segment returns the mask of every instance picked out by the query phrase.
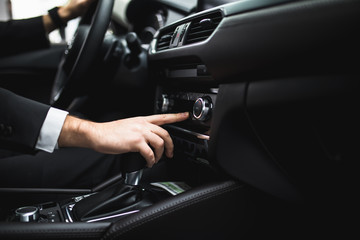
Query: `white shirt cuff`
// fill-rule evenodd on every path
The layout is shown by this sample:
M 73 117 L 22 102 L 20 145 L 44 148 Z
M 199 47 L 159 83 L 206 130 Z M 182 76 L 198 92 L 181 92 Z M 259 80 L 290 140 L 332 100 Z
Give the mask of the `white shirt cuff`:
M 57 142 L 63 125 L 66 117 L 68 113 L 69 112 L 54 108 L 51 107 L 48 112 L 44 122 L 41 128 L 37 143 L 36 144 L 35 148 L 39 150 L 41 150 L 52 153 L 57 146 Z

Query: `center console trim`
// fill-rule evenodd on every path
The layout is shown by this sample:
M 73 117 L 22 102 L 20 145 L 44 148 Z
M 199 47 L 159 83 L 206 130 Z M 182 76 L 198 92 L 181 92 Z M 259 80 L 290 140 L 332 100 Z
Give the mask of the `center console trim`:
M 94 219 L 86 221 L 88 223 L 98 222 L 101 221 L 110 219 L 115 218 L 121 217 L 132 214 L 139 212 L 141 210 L 135 210 L 131 211 L 119 214 L 107 216 L 105 217 Z
M 167 125 L 166 128 L 167 128 L 180 131 L 187 133 L 196 137 L 199 139 L 204 140 L 210 140 L 210 136 L 208 135 L 202 134 L 195 132 L 194 132 L 190 130 L 179 127 L 172 125 Z

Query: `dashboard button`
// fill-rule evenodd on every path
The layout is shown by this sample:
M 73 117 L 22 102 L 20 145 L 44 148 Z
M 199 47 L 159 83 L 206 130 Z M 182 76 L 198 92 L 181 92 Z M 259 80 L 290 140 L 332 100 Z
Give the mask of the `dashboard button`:
M 203 121 L 205 121 L 209 119 L 211 115 L 212 105 L 211 99 L 208 97 L 201 97 L 196 100 L 193 106 L 193 117 L 198 120 Z

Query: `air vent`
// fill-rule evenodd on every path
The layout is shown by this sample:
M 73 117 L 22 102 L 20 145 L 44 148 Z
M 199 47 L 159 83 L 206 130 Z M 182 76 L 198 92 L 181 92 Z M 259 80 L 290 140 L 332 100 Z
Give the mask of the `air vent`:
M 172 39 L 173 34 L 175 29 L 174 28 L 170 28 L 161 33 L 161 34 L 158 39 L 156 47 L 157 51 L 160 51 L 165 50 L 170 48 L 170 43 Z
M 214 31 L 221 21 L 222 20 L 222 16 L 221 12 L 212 12 L 214 13 L 209 13 L 200 17 L 197 17 L 191 21 L 191 25 L 190 25 L 184 45 L 190 44 L 206 40 Z
M 219 12 L 214 12 L 195 17 L 187 22 L 174 26 L 167 28 L 162 29 L 158 38 L 156 46 L 156 50 L 159 51 L 165 50 L 171 48 L 175 48 L 194 43 L 206 40 L 214 31 L 221 21 L 222 19 L 222 13 L 218 11 Z

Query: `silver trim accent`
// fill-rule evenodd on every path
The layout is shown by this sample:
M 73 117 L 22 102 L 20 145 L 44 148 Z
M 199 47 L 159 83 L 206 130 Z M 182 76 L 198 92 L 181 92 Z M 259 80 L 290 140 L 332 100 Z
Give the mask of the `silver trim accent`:
M 124 216 L 135 213 L 141 211 L 139 210 L 135 210 L 131 211 L 119 214 L 107 216 L 106 217 L 98 218 L 86 221 L 86 222 L 90 223 L 92 222 L 96 222 L 113 218 Z M 70 212 L 71 212 L 75 204 L 71 204 L 65 207 L 66 218 L 67 217 L 64 222 L 68 222 L 73 223 L 74 221 L 71 216 Z
M 135 213 L 141 211 L 139 210 L 135 210 L 133 211 L 127 212 L 115 215 L 113 215 L 105 217 L 94 219 L 86 221 L 87 223 L 96 222 L 109 219 L 123 216 Z
M 95 192 L 96 193 L 92 193 L 84 195 L 83 195 L 76 197 L 75 197 L 72 199 L 76 202 L 80 202 L 79 201 L 83 200 L 83 199 L 95 194 L 97 193 Z
M 20 222 L 33 222 L 38 220 L 39 218 L 39 208 L 34 206 L 24 206 L 26 207 L 21 207 L 15 210 L 15 213 L 17 217 L 19 217 Z
M 212 103 L 206 98 L 200 97 L 195 102 L 193 106 L 193 112 L 192 114 L 195 119 L 202 121 L 206 120 L 210 111 L 212 107 Z M 195 113 L 194 109 L 196 105 L 200 100 L 201 104 L 201 111 L 199 115 L 195 114 Z
M 218 94 L 219 88 L 210 88 L 210 92 L 216 94 Z
M 125 184 L 137 186 L 139 183 L 142 177 L 143 171 L 143 169 L 140 169 L 140 170 L 128 173 L 125 174 Z
M 176 126 L 170 125 L 165 126 L 168 128 L 170 128 L 184 132 L 192 135 L 198 138 L 198 139 L 205 140 L 210 140 L 210 136 L 208 135 L 202 134 L 195 132 L 182 128 Z
M 161 111 L 163 112 L 167 112 L 169 110 L 170 102 L 170 101 L 167 95 L 166 94 L 162 94 L 162 102 Z
M 72 209 L 75 204 L 70 204 L 72 205 L 69 205 L 65 207 L 65 211 L 67 218 L 65 221 L 67 222 L 71 222 L 72 224 L 73 220 L 70 214 L 70 211 L 72 211 Z
M 65 218 L 65 222 L 72 222 L 70 223 L 74 222 L 71 216 L 70 212 L 72 212 L 73 208 L 77 202 L 78 202 L 92 195 L 97 194 L 95 193 L 89 193 L 91 194 L 81 195 L 83 196 L 74 197 L 73 199 L 75 203 L 71 204 L 69 204 L 69 205 L 65 207 L 65 211 L 66 215 Z

